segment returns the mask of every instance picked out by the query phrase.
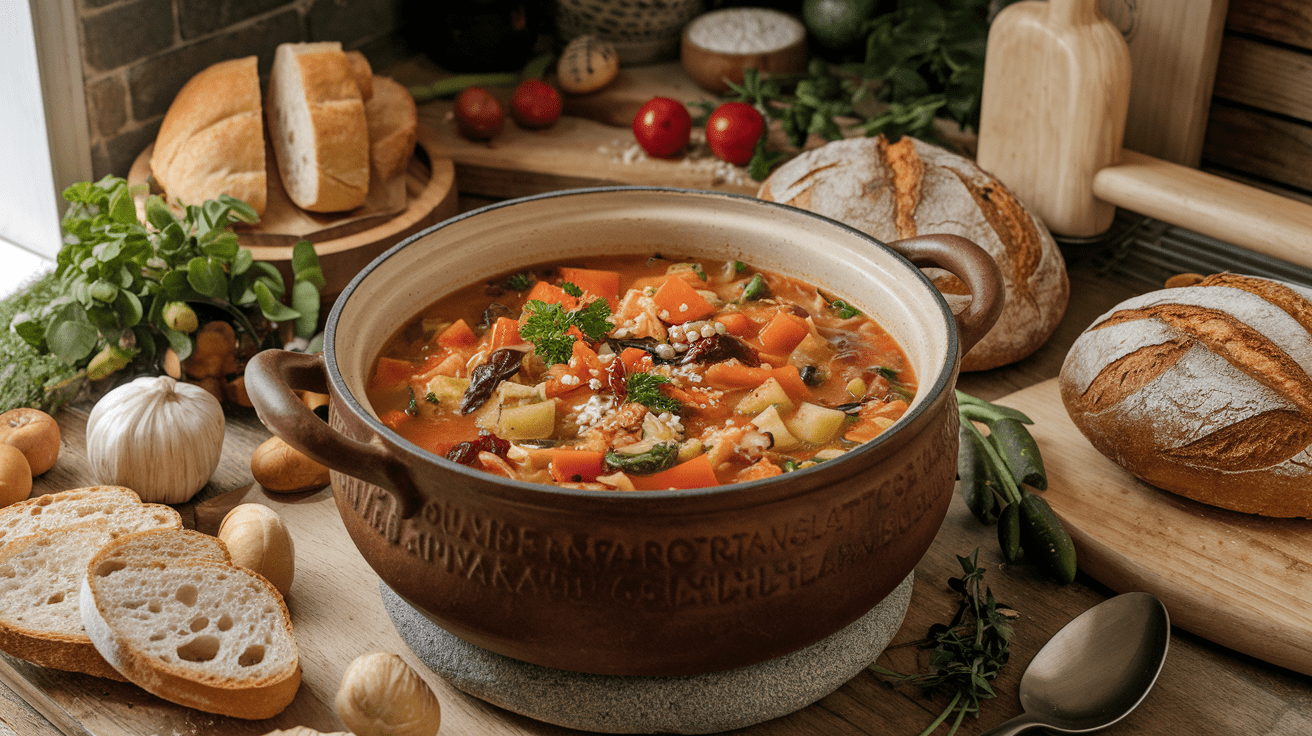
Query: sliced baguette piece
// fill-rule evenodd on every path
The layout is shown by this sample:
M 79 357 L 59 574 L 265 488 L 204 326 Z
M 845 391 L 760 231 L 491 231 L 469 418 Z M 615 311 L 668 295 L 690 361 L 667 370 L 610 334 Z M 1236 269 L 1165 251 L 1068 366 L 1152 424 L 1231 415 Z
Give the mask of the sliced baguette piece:
M 266 109 L 268 127 L 281 179 L 289 198 L 302 209 L 318 212 L 335 212 L 353 209 L 364 203 L 369 187 L 369 137 L 363 100 L 347 57 L 337 42 L 284 43 L 278 46 L 269 82 Z
M 261 95 L 256 55 L 216 63 L 196 74 L 180 90 L 170 105 L 157 135 L 150 163 L 153 176 L 174 203 L 197 205 L 225 193 L 244 201 L 262 215 L 267 205 L 267 185 Z
M 353 78 L 360 92 L 362 99 L 367 103 L 373 95 L 373 77 L 372 66 L 364 55 L 358 51 L 346 51 L 346 55 Z
M 151 504 L 146 510 L 158 516 L 142 516 L 142 502 L 137 493 L 123 486 L 93 486 L 37 496 L 0 509 L 0 548 L 9 542 L 40 531 L 97 518 L 111 519 L 121 517 L 127 520 L 123 531 L 133 531 L 160 525 L 161 515 L 166 519 L 175 514 L 170 508 Z
M 42 666 L 121 680 L 125 677 L 101 657 L 83 629 L 78 598 L 89 560 L 104 544 L 150 523 L 177 529 L 182 527 L 180 516 L 170 508 L 153 504 L 138 504 L 141 510 L 137 519 L 123 513 L 111 518 L 96 518 L 37 532 L 13 541 L 0 550 L 0 650 Z
M 98 556 L 90 561 L 80 601 L 82 622 L 96 647 L 127 679 L 160 698 L 207 712 L 245 719 L 265 719 L 280 713 L 295 697 L 302 676 L 288 609 L 275 588 L 263 577 L 233 565 L 205 559 L 148 560 L 130 555 L 125 566 L 107 565 Z
M 369 133 L 371 166 L 380 181 L 388 181 L 403 172 L 414 152 L 417 133 L 417 108 L 412 95 L 405 86 L 388 77 L 375 76 L 373 83 L 373 96 L 365 105 Z

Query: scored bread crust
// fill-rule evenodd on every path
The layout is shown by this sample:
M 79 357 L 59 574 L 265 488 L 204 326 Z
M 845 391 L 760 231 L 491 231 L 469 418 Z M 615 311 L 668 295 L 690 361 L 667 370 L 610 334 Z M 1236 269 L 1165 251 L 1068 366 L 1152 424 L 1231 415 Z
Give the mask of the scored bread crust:
M 373 96 L 366 104 L 366 111 L 370 142 L 371 164 L 380 181 L 387 181 L 403 172 L 413 154 L 417 135 L 417 108 L 412 95 L 406 87 L 390 78 L 378 76 L 373 81 Z
M 885 243 L 920 235 L 951 234 L 962 236 L 983 248 L 998 264 L 1003 275 L 1006 297 L 1001 315 L 992 329 L 962 358 L 962 371 L 984 370 L 1015 362 L 1033 353 L 1048 339 L 1064 315 L 1069 295 L 1069 284 L 1062 253 L 1046 227 L 997 180 L 966 158 L 907 136 L 892 144 L 882 136 L 835 141 L 801 154 L 778 168 L 761 184 L 757 197 L 800 207 L 845 223 Z M 957 313 L 969 299 L 963 282 L 942 270 L 931 269 L 930 278 Z
M 1058 385 L 1071 420 L 1101 453 L 1147 483 L 1196 501 L 1236 511 L 1275 517 L 1312 517 L 1312 289 L 1282 282 L 1232 274 L 1218 274 L 1194 286 L 1152 292 L 1129 299 L 1094 321 L 1075 341 L 1063 364 Z
M 300 685 L 301 669 L 289 612 L 279 592 L 262 576 L 234 565 L 210 559 L 145 560 L 98 575 L 98 566 L 105 561 L 98 557 L 89 563 L 80 598 L 80 611 L 85 628 L 96 647 L 117 670 L 143 689 L 169 701 L 207 712 L 253 720 L 268 718 L 280 713 L 293 700 Z M 264 607 L 252 617 L 232 612 L 232 600 Z M 252 645 L 242 638 L 234 647 L 247 646 L 236 657 L 234 648 L 224 649 L 223 638 L 231 639 L 245 634 L 259 643 Z M 199 641 L 212 640 L 212 647 L 199 654 Z M 252 663 L 246 659 L 256 647 L 260 659 Z M 193 652 L 191 660 L 183 656 L 184 650 Z
M 298 207 L 315 212 L 334 212 L 354 209 L 364 203 L 369 187 L 369 136 L 363 100 L 346 55 L 337 41 L 296 44 L 281 44 L 277 49 L 268 87 L 267 122 L 280 175 L 289 197 Z
M 176 203 L 196 205 L 225 193 L 244 201 L 262 216 L 267 204 L 267 183 L 261 97 L 256 55 L 216 63 L 194 75 L 177 94 L 169 108 L 158 132 L 150 162 L 152 174 L 169 197 Z
M 101 656 L 82 627 L 78 611 L 78 594 L 88 561 L 99 548 L 117 537 L 146 528 L 182 528 L 181 516 L 174 510 L 164 505 L 139 503 L 136 515 L 124 513 L 46 528 L 10 542 L 0 550 L 0 650 L 42 666 L 121 680 L 125 677 Z

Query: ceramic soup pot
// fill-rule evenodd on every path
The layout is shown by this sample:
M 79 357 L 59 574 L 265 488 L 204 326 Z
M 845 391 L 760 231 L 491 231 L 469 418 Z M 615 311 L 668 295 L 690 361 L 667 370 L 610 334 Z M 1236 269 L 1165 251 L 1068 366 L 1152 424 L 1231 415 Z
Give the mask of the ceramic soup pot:
M 435 623 L 473 644 L 516 659 L 565 670 L 615 675 L 686 675 L 734 668 L 774 658 L 825 638 L 872 609 L 912 571 L 938 532 L 954 489 L 959 424 L 954 389 L 961 355 L 992 327 L 1004 294 L 997 266 L 983 250 L 956 236 L 926 236 L 885 245 L 852 228 L 806 211 L 748 197 L 701 191 L 622 187 L 565 191 L 498 203 L 448 220 L 397 245 L 372 262 L 340 295 L 328 318 L 322 355 L 266 350 L 249 363 L 247 388 L 263 422 L 288 443 L 331 468 L 335 504 L 356 547 L 385 583 Z M 589 491 L 512 481 L 448 461 L 401 438 L 385 426 L 365 400 L 365 387 L 383 343 L 419 310 L 459 287 L 546 262 L 597 254 L 655 253 L 739 260 L 799 278 L 851 303 L 878 321 L 903 346 L 919 378 L 920 391 L 904 416 L 884 434 L 834 460 L 769 479 L 696 490 L 633 492 Z M 919 266 L 943 267 L 962 278 L 975 298 L 956 318 Z M 296 400 L 297 388 L 331 394 L 331 412 L 326 424 Z

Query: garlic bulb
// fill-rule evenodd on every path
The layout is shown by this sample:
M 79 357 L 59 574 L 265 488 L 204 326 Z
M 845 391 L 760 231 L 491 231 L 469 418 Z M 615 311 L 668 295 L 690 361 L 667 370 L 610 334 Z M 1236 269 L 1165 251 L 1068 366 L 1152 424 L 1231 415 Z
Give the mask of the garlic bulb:
M 90 413 L 86 431 L 86 449 L 93 473 L 99 483 L 124 486 L 136 491 L 143 501 L 174 504 L 187 501 L 205 485 L 217 466 L 222 452 L 225 423 L 221 404 L 205 389 L 164 376 L 147 376 L 115 388 L 98 401 Z

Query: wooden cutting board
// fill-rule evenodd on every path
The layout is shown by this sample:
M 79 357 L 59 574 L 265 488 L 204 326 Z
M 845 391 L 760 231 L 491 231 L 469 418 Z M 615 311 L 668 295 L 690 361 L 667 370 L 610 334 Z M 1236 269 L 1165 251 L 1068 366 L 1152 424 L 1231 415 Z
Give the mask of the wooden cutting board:
M 1144 484 L 1097 451 L 1072 423 L 1061 401 L 1056 378 L 1006 396 L 997 402 L 1024 412 L 1035 422 L 1030 428 L 1039 445 L 1049 476 L 1049 489 L 1041 493 L 1064 522 L 1077 547 L 1079 569 L 1117 592 L 1146 591 L 1158 596 L 1168 608 L 1173 625 L 1253 657 L 1306 674 L 1312 673 L 1312 520 L 1264 518 L 1206 506 Z

